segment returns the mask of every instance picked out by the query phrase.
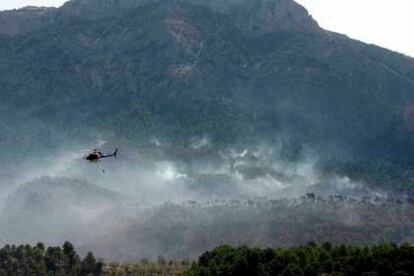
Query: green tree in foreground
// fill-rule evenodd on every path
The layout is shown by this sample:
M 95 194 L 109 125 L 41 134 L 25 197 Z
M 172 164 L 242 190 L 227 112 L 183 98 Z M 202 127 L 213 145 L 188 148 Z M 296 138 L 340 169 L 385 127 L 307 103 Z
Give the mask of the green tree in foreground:
M 307 275 L 369 275 L 373 276 L 400 275 L 414 275 L 414 247 L 408 244 L 399 245 L 391 244 L 382 244 L 369 247 L 325 244 L 321 246 L 310 242 L 308 245 L 296 248 L 276 249 L 263 249 L 243 247 L 236 248 L 228 246 L 222 246 L 204 253 L 192 267 L 187 271 L 186 275 L 271 275 L 292 275 L 296 276 Z
M 37 275 L 41 276 L 46 275 L 69 275 L 73 276 L 80 275 L 102 275 L 103 262 L 96 261 L 92 253 L 89 253 L 82 261 L 71 243 L 65 242 L 62 247 L 49 247 L 46 249 L 44 245 L 40 243 L 33 247 L 29 245 L 13 246 L 7 245 L 0 249 L 0 276 L 5 275 Z
M 169 261 L 161 257 L 154 261 L 144 259 L 139 262 L 131 264 L 105 263 L 96 259 L 90 251 L 82 260 L 71 243 L 65 242 L 62 247 L 46 247 L 40 243 L 33 247 L 29 245 L 12 246 L 7 245 L 0 249 L 0 276 L 28 275 L 45 276 L 57 275 L 84 276 L 107 275 L 119 276 L 132 275 L 185 275 L 189 276 L 226 275 L 256 275 L 265 276 L 276 275 L 311 276 L 315 275 L 350 276 L 358 275 L 371 276 L 393 276 L 414 275 L 414 247 L 409 244 L 383 244 L 368 246 L 334 245 L 327 243 L 320 245 L 312 242 L 304 246 L 299 247 L 270 249 L 250 248 L 246 246 L 236 248 L 226 245 L 218 247 L 201 255 L 196 262 L 191 263 L 187 261 Z

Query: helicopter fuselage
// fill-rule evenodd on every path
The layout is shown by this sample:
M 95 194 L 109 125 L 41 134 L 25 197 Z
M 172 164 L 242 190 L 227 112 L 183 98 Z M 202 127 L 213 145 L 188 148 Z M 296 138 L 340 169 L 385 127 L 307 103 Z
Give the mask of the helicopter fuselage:
M 98 152 L 94 152 L 89 154 L 84 158 L 87 160 L 91 162 L 95 162 L 102 158 L 103 154 L 102 156 L 102 153 Z

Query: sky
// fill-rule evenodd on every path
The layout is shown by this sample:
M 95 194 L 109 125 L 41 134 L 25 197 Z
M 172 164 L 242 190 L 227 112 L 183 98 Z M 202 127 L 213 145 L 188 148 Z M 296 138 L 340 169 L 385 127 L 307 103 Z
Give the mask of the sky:
M 375 44 L 414 57 L 414 0 L 295 0 L 307 8 L 310 13 L 318 22 L 323 28 L 348 35 L 350 37 L 369 43 Z
M 295 0 L 307 8 L 310 13 L 319 23 L 325 29 L 345 34 L 353 38 L 369 43 L 375 44 L 414 57 L 414 0 Z M 0 10 L 17 8 L 29 5 L 38 6 L 61 6 L 66 0 L 0 0 Z
M 0 10 L 5 10 L 9 9 L 20 8 L 26 6 L 47 6 L 45 7 L 54 6 L 59 6 L 68 0 L 0 0 Z

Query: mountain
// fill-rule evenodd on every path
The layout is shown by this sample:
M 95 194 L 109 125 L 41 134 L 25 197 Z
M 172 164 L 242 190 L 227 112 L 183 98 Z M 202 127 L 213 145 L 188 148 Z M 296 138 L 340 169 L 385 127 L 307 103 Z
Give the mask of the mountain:
M 47 15 L 54 9 L 50 8 L 34 7 L 29 6 L 18 10 L 5 11 L 0 14 L 0 34 L 10 36 L 14 36 L 27 33 L 38 30 L 45 24 L 47 24 Z
M 207 138 L 210 146 L 202 158 L 217 158 L 225 148 L 252 148 L 263 145 L 280 148 L 275 158 L 294 162 L 308 158 L 314 159 L 321 169 L 365 180 L 372 183 L 410 186 L 412 182 L 414 113 L 414 59 L 321 29 L 304 8 L 291 0 L 229 0 L 225 1 L 177 0 L 138 1 L 126 0 L 72 0 L 59 9 L 28 9 L 0 12 L 0 55 L 0 109 L 9 110 L 0 121 L 1 137 L 0 148 L 14 159 L 34 152 L 52 151 L 65 142 L 75 139 L 86 141 L 97 134 L 132 148 L 145 147 L 149 152 L 158 146 L 150 142 L 156 139 L 168 146 L 163 149 L 169 157 L 188 161 L 200 156 L 199 151 L 188 148 L 194 140 Z

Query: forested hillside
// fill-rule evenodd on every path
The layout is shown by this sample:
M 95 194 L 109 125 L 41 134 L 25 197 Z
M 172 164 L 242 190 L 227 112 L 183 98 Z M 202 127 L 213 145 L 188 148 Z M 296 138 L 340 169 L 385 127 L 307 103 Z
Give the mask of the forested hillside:
M 265 143 L 271 147 L 281 145 L 278 159 L 295 161 L 311 155 L 323 169 L 348 175 L 377 184 L 399 184 L 406 187 L 411 182 L 413 159 L 412 155 L 414 59 L 349 39 L 344 36 L 322 30 L 303 8 L 291 0 L 229 1 L 151 1 L 105 0 L 101 1 L 73 0 L 58 9 L 27 9 L 0 13 L 0 21 L 5 23 L 0 31 L 0 78 L 2 119 L 0 123 L 2 156 L 10 159 L 10 148 L 14 149 L 12 156 L 46 153 L 61 148 L 62 144 L 102 137 L 136 148 L 144 146 L 148 150 L 154 138 L 172 147 L 164 150 L 172 158 L 190 158 L 189 146 L 192 140 L 206 138 L 213 148 L 208 155 L 217 158 L 218 150 L 228 147 L 253 147 Z M 27 123 L 15 125 L 16 120 Z

